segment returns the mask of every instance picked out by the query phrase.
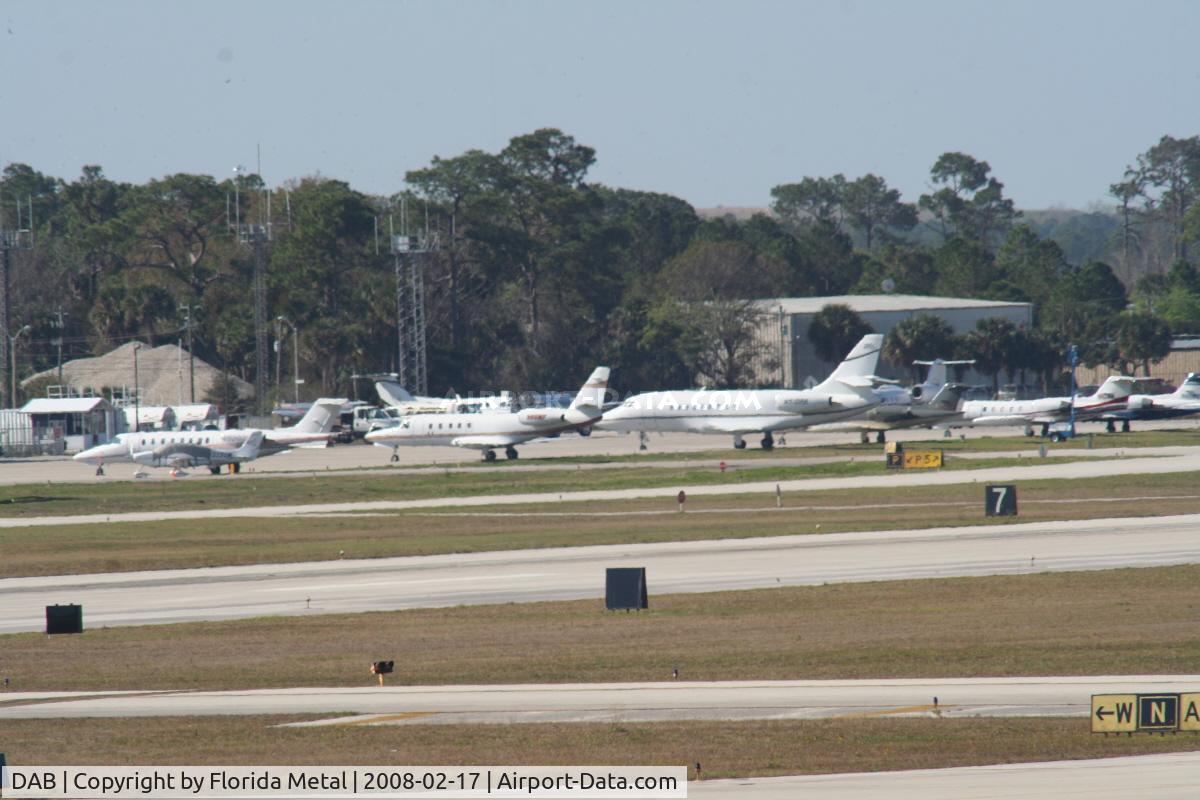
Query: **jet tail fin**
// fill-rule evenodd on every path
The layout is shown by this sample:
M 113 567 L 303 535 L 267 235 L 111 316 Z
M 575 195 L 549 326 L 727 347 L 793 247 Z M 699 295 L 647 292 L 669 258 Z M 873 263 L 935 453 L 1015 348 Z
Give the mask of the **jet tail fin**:
M 1131 395 L 1136 381 L 1133 377 L 1117 375 L 1107 377 L 1090 399 L 1103 400 L 1121 399 Z
M 247 461 L 257 458 L 264 439 L 264 432 L 260 430 L 254 430 L 247 438 L 242 445 L 230 454 L 233 460 L 238 461 Z
M 914 360 L 912 364 L 928 366 L 929 368 L 925 382 L 927 386 L 941 386 L 949 381 L 947 367 L 958 366 L 975 365 L 975 360 L 944 360 L 939 358 L 930 361 Z
M 872 379 L 876 370 L 883 341 L 883 334 L 866 334 L 856 345 L 826 380 L 816 387 L 817 391 L 835 391 L 840 387 L 848 387 L 860 394 L 871 391 Z
M 289 429 L 298 433 L 328 433 L 339 418 L 341 409 L 347 401 L 343 398 L 321 398 L 316 401 L 296 425 Z
M 416 401 L 413 395 L 396 382 L 387 380 L 380 380 L 375 383 L 375 387 L 379 396 L 384 403 L 390 406 L 399 406 L 408 403 Z
M 962 396 L 962 391 L 966 388 L 966 384 L 950 383 L 943 383 L 926 402 L 927 407 L 951 410 L 956 408 Z
M 610 372 L 610 367 L 598 366 L 591 374 L 572 402 L 570 408 L 574 409 L 583 408 L 598 410 L 602 409 L 606 394 Z
M 1180 396 L 1186 396 L 1200 388 L 1200 373 L 1193 372 L 1188 374 L 1184 381 L 1183 380 L 1173 394 Z

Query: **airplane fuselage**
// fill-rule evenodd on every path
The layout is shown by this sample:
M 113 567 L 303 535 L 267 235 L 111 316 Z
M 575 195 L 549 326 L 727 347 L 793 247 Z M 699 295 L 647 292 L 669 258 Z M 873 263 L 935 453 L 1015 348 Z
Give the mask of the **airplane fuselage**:
M 843 419 L 863 412 L 876 404 L 852 392 L 828 394 L 802 390 L 689 391 L 653 392 L 636 395 L 606 414 L 594 427 L 599 430 L 634 432 L 746 433 L 783 431 Z

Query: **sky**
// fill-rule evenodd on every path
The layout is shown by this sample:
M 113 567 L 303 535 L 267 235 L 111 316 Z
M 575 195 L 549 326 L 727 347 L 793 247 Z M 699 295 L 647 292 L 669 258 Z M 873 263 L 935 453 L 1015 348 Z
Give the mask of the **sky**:
M 405 172 L 474 148 L 497 153 L 513 137 L 545 127 L 558 128 L 597 151 L 589 182 L 675 195 L 700 208 L 769 205 L 771 187 L 811 177 L 879 175 L 911 202 L 930 189 L 929 169 L 943 151 L 960 151 L 987 162 L 1019 209 L 1111 205 L 1107 187 L 1163 136 L 1200 135 L 1200 63 L 1193 42 L 1200 25 L 1200 1 L 953 0 L 778 2 L 771 0 L 563 0 L 336 2 L 289 0 L 178 2 L 0 0 L 0 164 L 21 163 L 71 181 L 84 165 L 98 164 L 111 179 L 138 183 L 182 171 L 230 177 L 235 166 L 260 167 L 268 185 L 319 173 L 375 195 L 402 190 Z

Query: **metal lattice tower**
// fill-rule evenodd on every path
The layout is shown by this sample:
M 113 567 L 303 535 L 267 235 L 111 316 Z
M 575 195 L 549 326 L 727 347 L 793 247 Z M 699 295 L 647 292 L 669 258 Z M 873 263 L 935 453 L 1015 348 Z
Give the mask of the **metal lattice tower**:
M 34 243 L 33 206 L 31 196 L 23 209 L 20 199 L 16 200 L 16 228 L 9 229 L 4 226 L 4 215 L 0 209 L 0 335 L 0 387 L 5 398 L 4 407 L 9 408 L 15 402 L 15 398 L 9 396 L 11 357 L 10 347 L 11 323 L 11 252 L 15 250 L 31 250 Z
M 266 247 L 272 239 L 271 204 L 271 192 L 263 186 L 261 190 L 262 199 L 258 205 L 259 223 L 244 223 L 241 216 L 240 184 L 243 168 L 239 166 L 235 170 L 235 192 L 232 216 L 227 208 L 227 223 L 236 234 L 240 243 L 252 249 L 254 262 L 253 283 L 253 304 L 255 339 L 255 413 L 261 415 L 265 413 L 268 388 L 270 378 L 269 357 L 269 339 L 265 275 Z
M 436 233 L 432 237 L 427 229 L 422 236 L 410 236 L 405 233 L 402 211 L 402 234 L 391 233 L 391 251 L 393 255 L 396 286 L 396 304 L 398 339 L 397 378 L 400 384 L 414 394 L 423 395 L 428 391 L 426 352 L 426 331 L 424 289 L 424 256 L 437 249 L 438 241 Z

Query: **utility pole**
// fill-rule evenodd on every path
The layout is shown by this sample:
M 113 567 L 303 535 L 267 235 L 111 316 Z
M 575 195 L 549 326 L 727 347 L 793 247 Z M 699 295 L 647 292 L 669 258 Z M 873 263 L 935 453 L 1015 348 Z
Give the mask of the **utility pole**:
M 187 350 L 189 354 L 189 363 L 190 403 L 195 403 L 194 359 L 192 337 L 193 320 L 192 315 L 194 310 L 198 312 L 200 308 L 198 305 L 181 305 L 180 308 L 184 314 L 184 325 L 186 333 Z
M 31 250 L 34 245 L 34 231 L 32 198 L 28 197 L 24 210 L 20 198 L 16 199 L 16 228 L 8 229 L 4 224 L 3 208 L 0 204 L 0 274 L 0 351 L 0 392 L 10 386 L 14 376 L 9 374 L 9 380 L 5 382 L 3 372 L 8 371 L 12 360 L 10 332 L 11 318 L 11 252 L 15 250 Z M 4 404 L 7 409 L 15 404 L 15 392 L 6 392 L 8 396 Z
M 138 353 L 143 345 L 139 342 L 134 345 L 133 351 L 134 361 L 134 371 L 135 389 L 134 387 L 135 403 L 134 430 L 136 432 L 140 431 L 140 384 L 138 368 Z
M 23 325 L 16 333 L 9 336 L 11 362 L 10 383 L 10 402 L 15 406 L 17 395 L 17 354 L 16 343 L 20 336 L 31 331 L 31 325 Z
M 65 330 L 65 325 L 64 318 L 68 314 L 60 309 L 54 312 L 56 319 L 54 326 L 57 332 L 53 342 L 57 348 L 57 381 L 60 388 L 63 383 L 62 363 L 63 365 L 62 354 L 63 337 Z
M 286 325 L 291 329 L 293 340 L 293 375 L 294 397 L 293 402 L 298 404 L 298 388 L 300 384 L 298 365 L 298 327 L 285 317 L 281 315 L 275 318 L 279 326 L 278 331 L 277 345 L 282 337 L 282 326 Z M 279 371 L 282 360 L 282 351 L 277 352 L 277 386 L 280 382 Z

